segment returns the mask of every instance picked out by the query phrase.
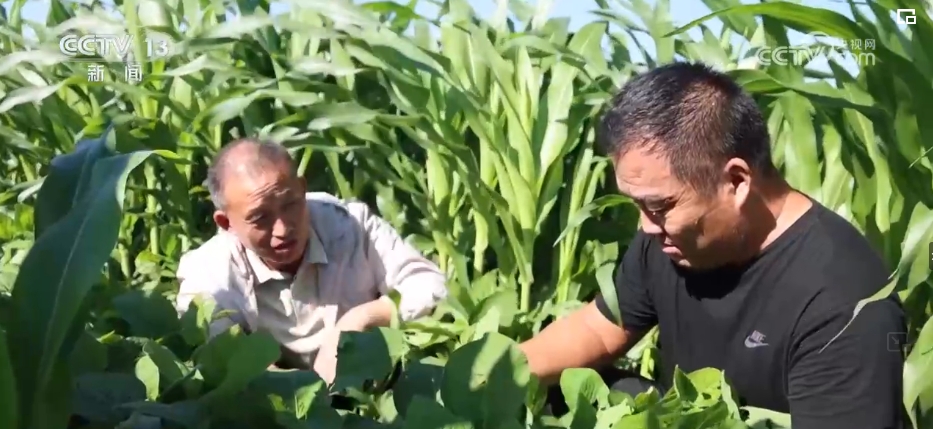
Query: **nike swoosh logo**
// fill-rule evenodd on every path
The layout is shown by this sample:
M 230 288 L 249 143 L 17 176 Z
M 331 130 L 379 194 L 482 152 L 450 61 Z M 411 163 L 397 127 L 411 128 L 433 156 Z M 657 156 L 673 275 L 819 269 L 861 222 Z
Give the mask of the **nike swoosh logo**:
M 746 338 L 744 343 L 747 348 L 754 348 L 759 347 L 766 346 L 768 345 L 767 343 L 757 342 L 752 340 L 748 338 Z

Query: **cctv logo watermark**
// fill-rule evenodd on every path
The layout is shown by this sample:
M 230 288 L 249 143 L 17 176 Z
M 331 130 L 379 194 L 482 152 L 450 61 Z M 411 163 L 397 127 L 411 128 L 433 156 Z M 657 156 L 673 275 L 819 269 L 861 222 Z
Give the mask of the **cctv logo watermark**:
M 915 9 L 896 9 L 896 22 L 899 24 L 908 25 L 912 25 L 916 23 L 916 14 Z
M 70 34 L 62 36 L 59 43 L 61 53 L 78 61 L 101 62 L 127 62 L 138 63 L 167 58 L 173 55 L 173 42 L 169 37 L 155 33 L 144 36 L 143 45 L 145 58 L 140 59 L 134 58 L 135 54 L 136 42 L 134 36 L 127 34 L 94 34 L 80 35 Z
M 816 32 L 805 34 L 806 43 L 793 46 L 765 47 L 758 50 L 755 55 L 759 63 L 764 66 L 775 65 L 784 66 L 788 65 L 803 66 L 818 58 L 823 58 L 841 63 L 847 60 L 853 60 L 858 66 L 871 66 L 876 64 L 875 54 L 871 52 L 866 52 L 862 49 L 874 49 L 875 40 L 854 40 L 846 42 L 823 33 Z

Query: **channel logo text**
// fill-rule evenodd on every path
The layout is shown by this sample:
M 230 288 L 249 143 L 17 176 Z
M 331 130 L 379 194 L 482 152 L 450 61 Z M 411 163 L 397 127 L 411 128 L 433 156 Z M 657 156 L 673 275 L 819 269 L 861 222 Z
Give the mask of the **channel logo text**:
M 68 34 L 61 37 L 59 44 L 60 52 L 65 55 L 79 61 L 100 62 L 133 62 L 137 63 L 169 58 L 173 53 L 173 47 L 172 40 L 166 36 L 156 35 L 145 35 L 143 42 L 143 54 L 145 58 L 135 58 L 136 41 L 133 35 L 125 34 L 88 34 L 84 35 Z

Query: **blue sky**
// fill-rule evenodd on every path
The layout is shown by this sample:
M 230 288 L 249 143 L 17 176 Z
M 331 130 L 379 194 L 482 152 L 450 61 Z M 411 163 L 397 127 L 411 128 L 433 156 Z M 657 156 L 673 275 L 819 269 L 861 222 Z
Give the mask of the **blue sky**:
M 590 11 L 596 8 L 595 2 L 588 0 L 552 0 L 551 16 L 560 17 L 569 17 L 571 21 L 571 27 L 576 28 L 593 20 Z M 701 0 L 670 0 L 671 8 L 671 15 L 676 25 L 682 25 L 709 13 L 710 11 Z M 49 6 L 49 0 L 32 0 L 27 3 L 23 14 L 25 19 L 43 22 Z M 850 17 L 848 6 L 843 0 L 800 0 L 800 2 L 809 6 L 831 9 Z M 490 17 L 496 9 L 496 0 L 467 0 L 482 17 Z M 436 8 L 426 2 L 421 2 L 417 8 L 418 12 L 430 16 L 434 16 Z M 273 2 L 273 13 L 283 10 L 287 7 L 280 2 Z M 791 34 L 791 44 L 801 43 L 804 35 Z M 639 38 L 649 51 L 653 50 L 653 44 L 649 38 Z M 712 30 L 718 32 L 720 28 L 719 23 L 713 20 L 710 25 Z M 11 1 L 3 1 L 3 5 L 8 7 Z M 757 2 L 752 0 L 741 0 L 746 3 Z M 845 65 L 850 67 L 855 63 Z M 817 67 L 821 65 L 818 60 Z M 647 1 L 653 4 L 652 0 Z
M 552 16 L 570 17 L 573 26 L 579 26 L 591 20 L 589 11 L 596 7 L 594 2 L 585 0 L 553 0 Z M 684 24 L 709 12 L 708 8 L 699 0 L 671 0 L 672 16 L 676 24 Z M 36 20 L 41 20 L 48 9 L 50 3 L 45 0 L 32 0 L 27 4 L 24 14 L 27 19 Z M 832 9 L 849 16 L 848 7 L 844 1 L 838 0 L 804 0 L 800 3 L 810 6 Z M 489 16 L 495 10 L 496 4 L 494 0 L 467 0 L 481 16 Z M 423 1 L 418 8 L 420 12 L 432 11 L 432 6 Z M 273 4 L 273 10 L 282 10 L 282 3 Z M 11 1 L 5 1 L 4 6 L 10 5 Z

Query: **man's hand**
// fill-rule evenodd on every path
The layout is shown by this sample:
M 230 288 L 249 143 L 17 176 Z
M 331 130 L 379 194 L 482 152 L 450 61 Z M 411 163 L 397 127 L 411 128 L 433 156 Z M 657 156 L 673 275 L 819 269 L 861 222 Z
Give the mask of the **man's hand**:
M 337 323 L 335 327 L 328 330 L 322 342 L 313 366 L 314 371 L 329 385 L 332 384 L 336 374 L 337 352 L 341 332 L 361 332 L 367 329 L 371 323 L 371 319 L 366 311 L 360 311 L 361 307 L 357 307 L 347 312 Z

